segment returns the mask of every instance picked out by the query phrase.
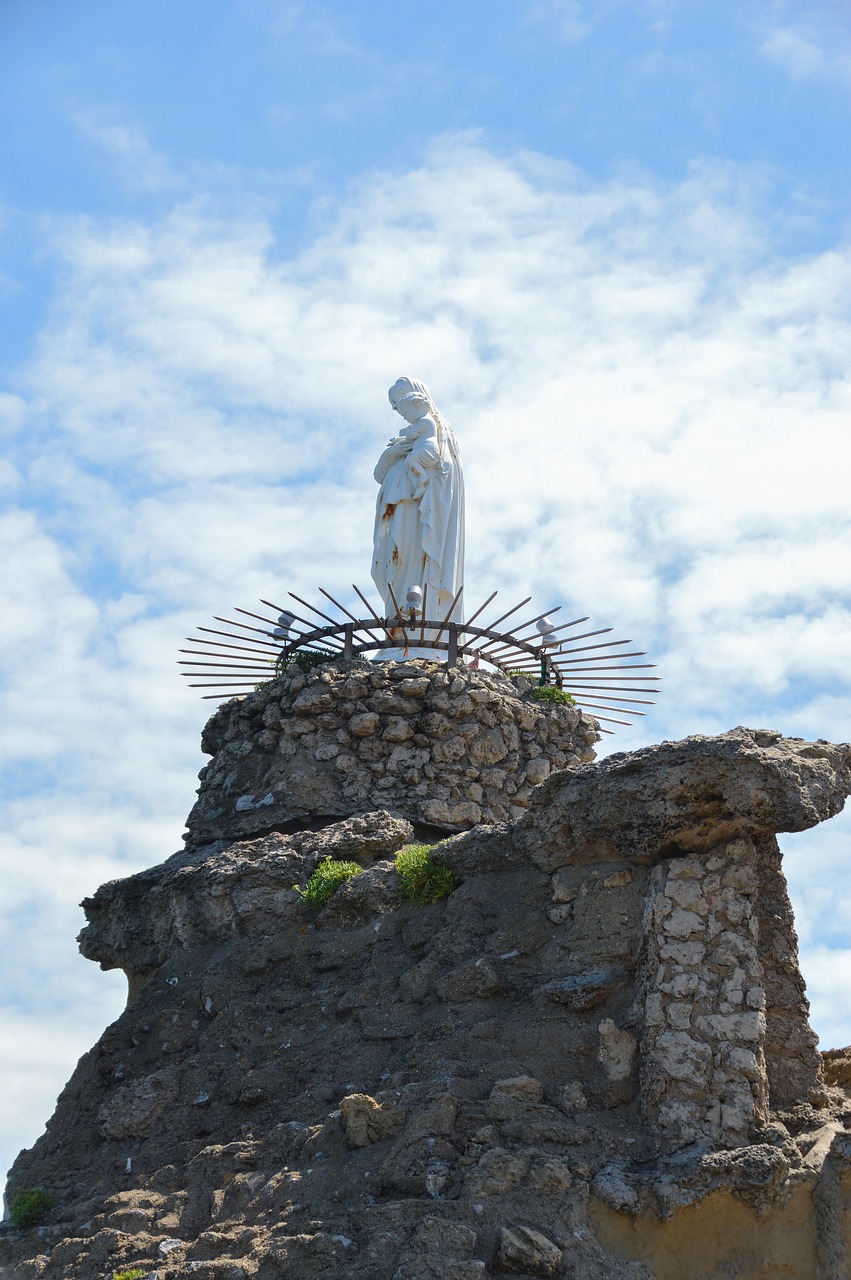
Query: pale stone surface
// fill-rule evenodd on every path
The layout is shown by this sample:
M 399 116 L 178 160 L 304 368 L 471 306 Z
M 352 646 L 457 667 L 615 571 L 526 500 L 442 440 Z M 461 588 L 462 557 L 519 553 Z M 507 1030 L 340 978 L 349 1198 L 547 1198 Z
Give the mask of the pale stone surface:
M 179 1085 L 177 1071 L 172 1067 L 167 1067 L 121 1087 L 100 1108 L 97 1116 L 99 1133 L 105 1138 L 112 1139 L 143 1138 L 149 1136 L 156 1125 L 162 1121 L 165 1114 L 177 1098 Z
M 188 844 L 195 846 L 221 838 L 233 839 L 318 818 L 326 821 L 378 808 L 452 832 L 521 816 L 531 795 L 529 768 L 536 779 L 544 771 L 574 767 L 593 759 L 592 745 L 599 737 L 593 721 L 572 707 L 537 704 L 504 677 L 426 661 L 372 663 L 356 660 L 325 665 L 306 675 L 297 670 L 246 697 L 225 703 L 206 725 L 201 746 L 213 759 L 200 773 L 199 797 L 188 819 Z
M 276 832 L 252 841 L 235 842 L 228 847 L 214 845 L 195 853 L 177 853 L 159 868 L 108 884 L 84 902 L 88 923 L 79 936 L 81 953 L 108 968 L 122 967 L 128 975 L 146 977 L 177 949 L 240 936 L 261 937 L 277 928 L 284 914 L 298 907 L 299 895 L 292 886 L 307 878 L 325 857 L 371 865 L 385 861 L 415 838 L 412 825 L 405 820 L 380 811 L 351 818 L 318 832 L 307 831 L 287 836 Z M 388 877 L 386 873 L 361 885 L 359 876 L 344 887 L 344 896 L 332 909 L 339 914 L 344 907 L 348 921 L 355 924 L 366 902 L 381 911 L 388 889 Z M 141 909 L 145 917 L 144 927 L 131 923 Z M 399 902 L 394 890 L 392 904 Z
M 491 1092 L 491 1097 L 499 1096 L 512 1098 L 523 1101 L 538 1102 L 543 1101 L 543 1087 L 540 1081 L 528 1076 L 521 1076 L 508 1079 L 500 1080 L 495 1083 Z
M 503 1195 L 523 1182 L 528 1174 L 530 1162 L 528 1155 L 517 1156 L 501 1148 L 493 1148 L 484 1153 L 473 1170 L 465 1176 L 464 1195 L 474 1200 L 484 1196 Z
M 553 896 L 553 901 L 557 903 L 572 903 L 579 893 L 579 889 L 575 884 L 575 876 L 569 868 L 561 868 L 552 876 Z
M 615 859 L 635 864 L 677 854 L 711 850 L 714 846 L 757 834 L 804 830 L 840 811 L 851 788 L 851 746 L 784 738 L 774 731 L 737 729 L 716 737 L 695 736 L 679 742 L 668 742 L 632 753 L 619 753 L 565 776 L 557 774 L 544 783 L 538 804 L 519 833 L 533 860 L 550 872 L 571 862 Z
M 652 891 L 645 909 L 645 920 L 656 926 L 649 939 L 647 983 L 655 988 L 649 999 L 645 1034 L 642 1046 L 642 1104 L 648 1118 L 659 1127 L 662 1146 L 670 1149 L 702 1136 L 733 1145 L 741 1142 L 750 1122 L 766 1119 L 768 1092 L 765 1055 L 766 1021 L 760 1008 L 743 1009 L 745 988 L 753 992 L 754 1004 L 760 1004 L 761 989 L 749 984 L 762 975 L 757 938 L 749 930 L 758 878 L 743 871 L 743 859 L 753 867 L 759 857 L 753 843 L 737 840 L 718 848 L 710 859 L 696 855 L 660 863 L 650 875 Z M 671 922 L 688 916 L 688 932 L 698 944 L 697 949 L 673 951 L 664 943 L 673 932 L 686 932 L 685 927 L 671 930 Z M 795 1032 L 799 1046 L 807 1041 L 806 1020 Z M 805 1087 L 817 1086 L 816 1070 Z
M 610 1084 L 621 1084 L 629 1079 L 635 1063 L 637 1048 L 636 1039 L 628 1031 L 618 1028 L 612 1019 L 604 1019 L 599 1026 L 599 1036 L 598 1059 Z
M 604 1167 L 597 1175 L 592 1184 L 592 1190 L 595 1196 L 607 1206 L 619 1213 L 636 1213 L 640 1205 L 638 1193 L 626 1180 L 622 1169 L 618 1165 Z
M 343 1098 L 340 1103 L 340 1111 L 341 1121 L 347 1144 L 353 1148 L 361 1148 L 388 1138 L 404 1124 L 405 1114 L 402 1109 L 390 1103 L 379 1103 L 367 1094 L 357 1093 Z
M 540 1232 L 522 1225 L 513 1229 L 503 1228 L 500 1233 L 499 1252 L 499 1261 L 505 1269 L 523 1274 L 537 1276 L 553 1276 L 561 1263 L 562 1255 L 561 1249 Z
M 587 1110 L 588 1102 L 580 1081 L 572 1081 L 564 1086 L 561 1092 L 560 1104 L 564 1111 L 570 1114 Z

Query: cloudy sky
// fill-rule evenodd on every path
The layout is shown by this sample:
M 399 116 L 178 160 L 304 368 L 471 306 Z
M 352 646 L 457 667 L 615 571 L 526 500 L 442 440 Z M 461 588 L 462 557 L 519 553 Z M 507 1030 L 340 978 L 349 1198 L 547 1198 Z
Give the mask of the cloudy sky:
M 0 561 L 2 568 L 2 1053 L 4 1110 L 0 1168 L 36 1139 L 75 1061 L 122 1008 L 125 982 L 78 957 L 79 900 L 104 881 L 158 862 L 177 848 L 202 761 L 198 734 L 211 707 L 179 681 L 175 659 L 188 629 L 235 605 L 369 583 L 375 459 L 392 431 L 386 389 L 402 373 L 425 379 L 455 428 L 464 455 L 468 502 L 468 597 L 558 603 L 641 643 L 664 675 L 664 695 L 642 723 L 606 741 L 606 751 L 746 724 L 808 737 L 848 740 L 851 648 L 849 141 L 851 137 L 851 19 L 846 0 L 394 0 L 144 0 L 3 0 L 0 9 Z M 783 839 L 816 1028 L 825 1047 L 851 1042 L 850 820 L 844 814 L 816 831 Z

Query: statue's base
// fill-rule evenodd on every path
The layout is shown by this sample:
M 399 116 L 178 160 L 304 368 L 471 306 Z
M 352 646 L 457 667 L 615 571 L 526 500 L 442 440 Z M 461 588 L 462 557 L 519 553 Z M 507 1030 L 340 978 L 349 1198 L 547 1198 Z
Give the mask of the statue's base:
M 279 680 L 267 681 L 243 701 L 231 700 L 218 710 L 205 729 L 201 748 L 214 758 L 204 771 L 197 802 L 188 821 L 192 847 L 222 839 L 239 840 L 263 830 L 291 830 L 294 821 L 349 817 L 381 809 L 446 833 L 522 817 L 532 788 L 555 771 L 591 762 L 599 735 L 594 721 L 571 705 L 538 703 L 504 677 L 434 660 L 440 652 L 431 650 L 428 660 L 369 662 L 362 659 L 325 663 L 305 674 L 296 667 Z
M 423 659 L 434 662 L 441 662 L 445 664 L 446 658 L 445 650 L 441 651 L 431 648 L 409 647 L 407 648 L 388 648 L 381 650 L 370 659 L 374 662 L 383 662 L 388 661 L 399 662 L 417 659 Z
M 190 656 L 178 661 L 205 699 L 224 700 L 247 695 L 270 678 L 270 664 L 277 659 L 283 668 L 303 652 L 333 661 L 369 659 L 375 664 L 423 660 L 447 667 L 528 675 L 534 683 L 540 678 L 571 694 L 578 706 L 586 706 L 597 721 L 627 726 L 636 713 L 635 705 L 652 705 L 652 699 L 636 696 L 655 693 L 657 677 L 644 675 L 650 664 L 626 662 L 622 659 L 645 656 L 643 651 L 626 651 L 620 647 L 631 641 L 606 641 L 585 646 L 581 641 L 610 633 L 608 626 L 580 633 L 570 630 L 588 621 L 585 615 L 555 627 L 541 614 L 514 625 L 514 631 L 498 629 L 529 602 L 529 596 L 487 625 L 485 613 L 496 596 L 495 590 L 464 622 L 454 615 L 459 606 L 460 591 L 452 601 L 438 600 L 438 616 L 430 616 L 433 604 L 422 601 L 424 611 L 410 607 L 400 612 L 394 598 L 392 615 L 380 618 L 357 586 L 352 586 L 371 616 L 359 619 L 321 587 L 322 594 L 339 612 L 336 618 L 293 595 L 294 599 L 329 625 L 316 626 L 265 599 L 260 604 L 275 615 L 237 608 L 236 612 L 253 620 L 250 624 L 217 616 L 215 621 L 237 630 L 202 628 L 205 637 L 188 637 L 193 647 L 179 651 Z M 225 637 L 226 641 L 208 639 L 208 635 Z M 632 694 L 620 706 L 621 694 Z

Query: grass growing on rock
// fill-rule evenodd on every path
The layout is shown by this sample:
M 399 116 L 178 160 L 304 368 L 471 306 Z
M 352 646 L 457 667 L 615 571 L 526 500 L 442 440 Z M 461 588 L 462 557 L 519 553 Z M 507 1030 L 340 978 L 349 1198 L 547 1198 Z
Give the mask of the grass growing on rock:
M 451 869 L 441 864 L 438 857 L 432 858 L 431 851 L 433 846 L 419 844 L 408 846 L 400 851 L 395 858 L 400 896 L 417 905 L 434 903 L 450 894 L 456 886 L 456 879 Z
M 575 706 L 575 699 L 568 693 L 552 685 L 540 685 L 531 689 L 530 696 L 537 701 L 553 704 L 561 704 Z
M 304 889 L 294 886 L 301 896 L 303 902 L 312 909 L 318 911 L 328 902 L 340 885 L 352 877 L 362 873 L 363 869 L 357 862 L 335 860 L 327 856 L 317 867 L 309 878 Z

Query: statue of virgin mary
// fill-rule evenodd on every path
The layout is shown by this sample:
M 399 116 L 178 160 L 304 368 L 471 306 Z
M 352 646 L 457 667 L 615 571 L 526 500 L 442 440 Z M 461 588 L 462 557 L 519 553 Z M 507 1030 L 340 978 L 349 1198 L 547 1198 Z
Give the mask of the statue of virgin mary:
M 404 418 L 406 424 L 384 449 L 373 474 L 379 486 L 375 521 L 372 578 L 384 602 L 387 618 L 396 614 L 388 584 L 402 608 L 409 588 L 417 586 L 426 591 L 426 612 L 430 619 L 444 619 L 463 581 L 464 547 L 464 490 L 461 460 L 451 426 L 437 409 L 424 383 L 402 376 L 388 392 L 392 408 Z M 462 601 L 452 613 L 452 621 L 462 622 Z

